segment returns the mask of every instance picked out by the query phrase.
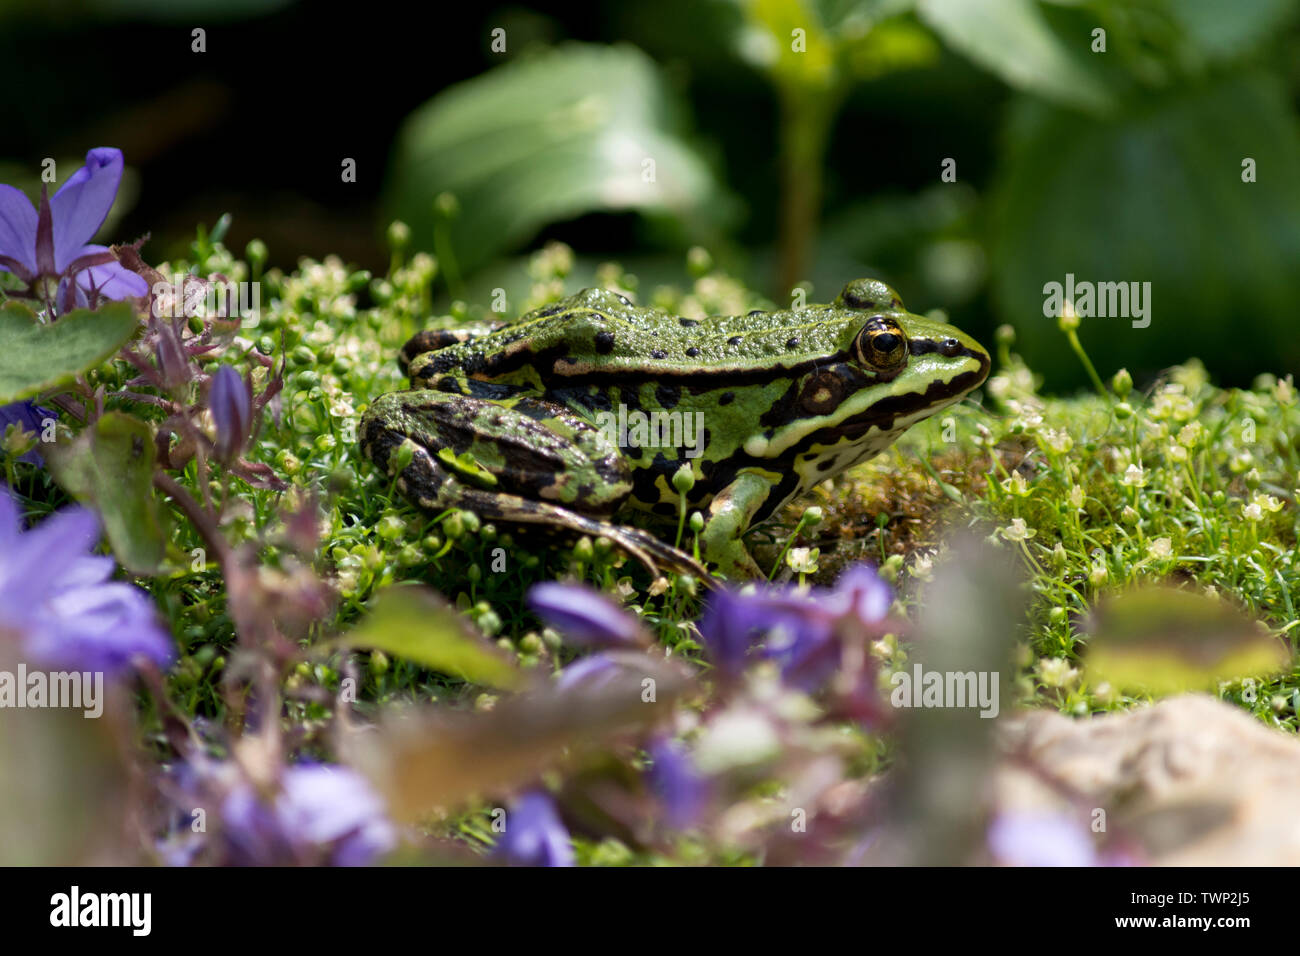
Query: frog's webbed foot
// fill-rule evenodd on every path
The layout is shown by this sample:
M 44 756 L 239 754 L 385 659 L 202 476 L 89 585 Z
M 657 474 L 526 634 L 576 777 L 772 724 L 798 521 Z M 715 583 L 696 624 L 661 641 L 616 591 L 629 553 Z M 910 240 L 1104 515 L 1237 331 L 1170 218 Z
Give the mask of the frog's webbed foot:
M 379 396 L 360 422 L 360 442 L 364 454 L 386 473 L 393 476 L 406 452 L 411 459 L 395 476 L 396 489 L 421 508 L 436 512 L 454 506 L 468 509 L 487 519 L 564 529 L 579 535 L 605 536 L 657 575 L 661 566 L 696 576 L 707 585 L 711 578 L 701 563 L 649 533 L 606 520 L 631 492 L 630 467 L 604 432 L 561 407 L 523 394 L 496 400 L 419 389 Z

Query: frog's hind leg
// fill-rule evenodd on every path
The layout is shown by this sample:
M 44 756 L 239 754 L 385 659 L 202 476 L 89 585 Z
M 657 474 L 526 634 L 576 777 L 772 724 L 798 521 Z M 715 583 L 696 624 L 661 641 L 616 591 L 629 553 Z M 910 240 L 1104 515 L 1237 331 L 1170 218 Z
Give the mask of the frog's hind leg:
M 387 394 L 375 400 L 361 422 L 360 437 L 363 453 L 388 474 L 394 475 L 405 448 L 411 459 L 395 477 L 397 490 L 420 507 L 435 512 L 454 506 L 468 509 L 487 519 L 564 529 L 574 533 L 608 538 L 657 575 L 660 565 L 694 575 L 708 585 L 711 577 L 699 562 L 647 532 L 607 521 L 632 490 L 630 468 L 614 442 L 600 429 L 560 406 L 525 395 L 493 400 L 421 389 Z

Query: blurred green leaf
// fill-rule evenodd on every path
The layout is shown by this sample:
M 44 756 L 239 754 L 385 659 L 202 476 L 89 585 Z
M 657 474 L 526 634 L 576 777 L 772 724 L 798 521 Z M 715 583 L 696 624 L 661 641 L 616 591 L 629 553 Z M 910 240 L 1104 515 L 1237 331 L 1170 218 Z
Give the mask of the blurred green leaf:
M 1226 601 L 1196 592 L 1152 585 L 1119 595 L 1102 604 L 1093 615 L 1085 661 L 1092 682 L 1108 681 L 1120 690 L 1163 696 L 1193 690 L 1214 690 L 1218 681 L 1271 675 L 1283 669 L 1292 657 L 1286 644 Z
M 165 550 L 165 535 L 152 485 L 155 450 L 152 429 L 145 423 L 121 412 L 108 412 L 70 443 L 57 445 L 45 452 L 47 463 L 56 480 L 77 499 L 94 507 L 99 513 L 110 544 L 119 561 L 129 570 L 142 574 L 154 573 L 161 563 Z
M 434 226 L 433 200 L 444 191 L 457 197 L 460 213 L 449 221 L 450 239 L 460 265 L 472 269 L 501 251 L 529 240 L 544 225 L 596 211 L 635 210 L 678 217 L 696 232 L 719 221 L 728 203 L 700 152 L 685 138 L 682 108 L 655 63 L 635 48 L 569 44 L 506 64 L 442 92 L 409 117 L 399 137 L 388 201 L 389 212 L 410 224 L 419 242 L 428 247 Z
M 1165 0 L 1163 6 L 1193 44 L 1206 56 L 1213 59 L 1224 59 L 1238 56 L 1267 41 L 1296 17 L 1298 7 L 1294 0 L 1237 0 L 1231 3 L 1220 0 Z
M 0 722 L 0 867 L 139 865 L 142 842 L 129 837 L 127 801 L 131 786 L 121 702 L 115 707 L 109 691 L 102 683 L 94 689 L 95 707 L 83 696 L 83 707 L 14 707 L 10 701 Z M 13 680 L 21 663 L 19 641 L 0 640 L 0 669 Z M 104 711 L 101 719 L 85 719 L 97 707 Z M 28 690 L 20 684 L 16 687 L 21 700 Z
M 51 325 L 38 324 L 35 314 L 23 304 L 11 301 L 0 308 L 0 405 L 31 396 L 100 364 L 117 351 L 140 325 L 132 308 L 124 303 L 111 303 L 96 311 L 81 308 L 68 313 Z
M 1074 11 L 1052 10 L 1050 17 L 1044 6 L 1032 0 L 919 0 L 918 13 L 949 45 L 996 75 L 1015 88 L 1082 109 L 1101 112 L 1112 107 L 1116 99 L 1102 71 L 1105 64 L 1104 55 L 1093 54 L 1087 17 L 1074 15 Z
M 1043 315 L 1045 283 L 1075 281 L 1150 282 L 1150 327 L 1137 329 L 1125 318 L 1083 318 L 1079 336 L 1104 375 L 1123 365 L 1142 375 L 1210 350 L 1221 373 L 1246 380 L 1262 371 L 1300 368 L 1300 338 L 1294 330 L 1300 236 L 1300 141 L 1282 84 L 1268 77 L 1238 76 L 1139 101 L 1122 117 L 1101 121 L 1025 100 L 1019 103 L 1011 122 L 1007 156 L 993 200 L 993 283 L 1001 319 L 1016 326 L 1018 347 L 1053 388 L 1082 382 L 1082 373 L 1063 345 L 1055 319 Z M 1243 158 L 1256 161 L 1258 182 L 1242 182 Z
M 354 630 L 332 642 L 333 646 L 377 650 L 406 659 L 436 671 L 474 683 L 501 688 L 515 688 L 522 678 L 520 672 L 483 638 L 468 631 L 461 615 L 431 592 L 415 588 L 399 587 L 388 589 L 377 596 L 368 615 Z
M 673 711 L 674 701 L 688 685 L 689 677 L 676 663 L 637 652 L 613 652 L 606 655 L 617 667 L 592 685 L 559 692 L 550 681 L 535 685 L 530 691 L 502 699 L 488 712 L 470 712 L 431 708 L 386 718 L 376 730 L 343 739 L 346 762 L 367 775 L 396 819 L 415 820 L 435 808 L 451 808 L 481 795 L 527 784 L 545 770 L 580 757 L 611 737 L 638 732 L 665 720 Z M 645 692 L 651 684 L 655 688 L 652 698 Z

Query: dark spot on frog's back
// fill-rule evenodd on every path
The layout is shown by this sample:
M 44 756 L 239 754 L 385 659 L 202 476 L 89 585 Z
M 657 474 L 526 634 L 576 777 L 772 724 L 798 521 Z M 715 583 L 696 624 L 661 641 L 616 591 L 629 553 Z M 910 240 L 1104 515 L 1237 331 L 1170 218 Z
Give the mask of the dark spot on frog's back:
M 731 346 L 739 346 L 742 340 L 740 336 L 733 336 L 727 340 L 727 344 Z
M 684 317 L 680 317 L 678 320 L 681 326 L 685 328 L 690 328 L 697 327 L 700 323 L 696 320 Z
M 670 384 L 660 384 L 656 389 L 655 396 L 661 407 L 665 409 L 671 409 L 676 407 L 680 401 L 681 390 L 678 385 Z
M 718 403 L 721 406 L 729 405 L 735 400 L 735 393 L 731 391 L 726 391 L 719 396 Z
M 800 341 L 801 340 L 797 337 L 791 337 L 786 344 L 786 349 L 793 350 L 799 347 Z
M 663 359 L 667 357 L 667 353 L 663 350 L 659 349 L 651 350 L 650 356 L 654 359 Z
M 602 330 L 595 335 L 594 340 L 594 346 L 597 353 L 602 355 L 609 354 L 613 350 L 615 343 L 615 337 L 614 333 L 608 330 Z
M 747 315 L 750 317 L 754 317 L 761 316 L 765 314 L 764 310 L 759 309 L 755 309 L 750 311 Z
M 696 347 L 691 347 L 686 350 L 686 355 L 689 357 L 698 357 L 700 353 L 700 349 Z

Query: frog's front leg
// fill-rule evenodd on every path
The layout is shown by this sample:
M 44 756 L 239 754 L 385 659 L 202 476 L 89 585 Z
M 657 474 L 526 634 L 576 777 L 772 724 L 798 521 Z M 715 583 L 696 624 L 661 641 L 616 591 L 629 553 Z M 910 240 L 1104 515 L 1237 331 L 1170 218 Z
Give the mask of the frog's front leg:
M 509 387 L 474 382 L 473 388 L 491 398 L 427 389 L 390 393 L 377 398 L 363 417 L 359 431 L 362 450 L 382 471 L 395 477 L 398 491 L 422 508 L 436 512 L 451 507 L 465 508 L 491 520 L 560 527 L 578 534 L 607 537 L 654 571 L 661 565 L 705 577 L 704 567 L 646 532 L 614 524 L 608 520 L 632 491 L 631 468 L 615 443 L 600 428 L 572 414 L 568 409 Z M 399 471 L 404 448 L 411 458 Z
M 746 472 L 737 475 L 733 481 L 713 497 L 701 536 L 704 556 L 729 578 L 764 576 L 744 546 L 741 536 L 772 491 L 772 481 L 758 473 Z

